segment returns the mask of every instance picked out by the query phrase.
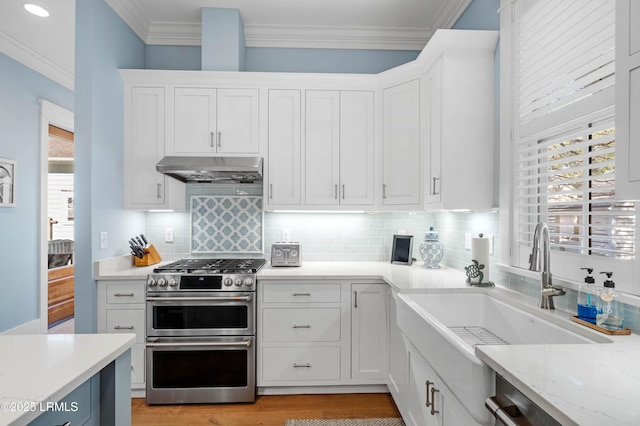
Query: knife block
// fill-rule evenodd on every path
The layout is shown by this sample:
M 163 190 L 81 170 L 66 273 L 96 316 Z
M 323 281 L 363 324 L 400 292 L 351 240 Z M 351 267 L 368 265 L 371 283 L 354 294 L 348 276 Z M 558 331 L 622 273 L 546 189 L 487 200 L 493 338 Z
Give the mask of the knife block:
M 138 256 L 133 256 L 134 262 L 135 262 L 135 266 L 140 267 L 148 266 L 156 264 L 160 262 L 161 258 L 159 254 L 155 248 L 151 243 L 147 248 L 144 249 L 145 253 L 142 259 L 137 257 Z

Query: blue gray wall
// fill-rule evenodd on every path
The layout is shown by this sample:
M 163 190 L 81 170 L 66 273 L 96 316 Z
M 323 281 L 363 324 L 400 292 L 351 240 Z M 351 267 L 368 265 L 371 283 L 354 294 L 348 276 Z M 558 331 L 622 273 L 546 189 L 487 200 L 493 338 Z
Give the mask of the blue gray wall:
M 16 207 L 0 207 L 0 269 L 3 275 L 0 284 L 0 333 L 37 319 L 39 315 L 39 297 L 40 279 L 39 275 L 40 221 L 40 110 L 39 99 L 44 99 L 72 111 L 74 107 L 73 92 L 0 53 L 0 157 L 11 159 L 17 161 Z
M 76 175 L 75 200 L 76 222 L 75 266 L 76 332 L 87 333 L 96 332 L 96 287 L 92 277 L 93 260 L 126 254 L 127 241 L 132 235 L 144 232 L 144 213 L 123 210 L 123 85 L 118 68 L 144 68 L 144 44 L 103 0 L 84 0 L 76 2 L 76 44 L 75 153 Z M 109 249 L 99 250 L 99 232 L 108 232 Z

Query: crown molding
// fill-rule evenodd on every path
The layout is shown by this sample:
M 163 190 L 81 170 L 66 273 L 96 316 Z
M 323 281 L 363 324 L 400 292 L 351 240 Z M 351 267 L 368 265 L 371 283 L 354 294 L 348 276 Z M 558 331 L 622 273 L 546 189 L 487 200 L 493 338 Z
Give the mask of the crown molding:
M 74 73 L 66 70 L 26 46 L 15 39 L 0 31 L 0 51 L 9 57 L 37 72 L 57 83 L 73 91 L 74 89 Z
M 338 49 L 406 50 L 422 50 L 429 39 L 433 35 L 429 28 L 400 28 L 364 27 L 310 26 L 249 25 L 245 25 L 245 35 L 247 47 L 315 48 Z
M 437 28 L 451 28 L 473 0 L 446 0 L 430 24 L 423 28 L 357 27 L 245 24 L 245 37 L 247 47 L 319 48 L 336 49 L 416 50 L 422 50 Z M 134 0 L 104 0 L 147 45 L 201 46 L 201 22 L 169 22 L 151 21 Z
M 104 0 L 114 11 L 138 36 L 143 42 L 147 43 L 147 39 L 151 22 L 142 9 L 138 6 L 137 2 L 129 0 Z

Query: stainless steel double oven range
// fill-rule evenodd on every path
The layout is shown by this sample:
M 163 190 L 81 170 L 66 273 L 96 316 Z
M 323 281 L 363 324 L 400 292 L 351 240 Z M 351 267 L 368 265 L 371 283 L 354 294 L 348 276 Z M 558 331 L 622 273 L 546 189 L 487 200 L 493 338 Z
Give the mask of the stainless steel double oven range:
M 265 259 L 185 259 L 155 269 L 146 279 L 146 399 L 148 404 L 250 402 L 255 400 L 255 358 L 256 306 L 255 301 L 257 272 L 265 263 Z

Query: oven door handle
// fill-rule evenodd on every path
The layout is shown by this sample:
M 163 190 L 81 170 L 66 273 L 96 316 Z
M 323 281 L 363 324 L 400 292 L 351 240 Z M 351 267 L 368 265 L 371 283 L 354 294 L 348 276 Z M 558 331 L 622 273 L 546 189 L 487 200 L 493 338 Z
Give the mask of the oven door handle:
M 238 342 L 197 342 L 163 343 L 147 343 L 145 347 L 149 348 L 177 347 L 236 347 L 240 346 L 251 347 L 252 341 L 250 340 L 245 340 Z
M 199 297 L 195 296 L 185 297 L 171 297 L 151 296 L 147 296 L 146 301 L 150 302 L 165 301 L 173 302 L 180 301 L 214 301 L 218 302 L 229 301 L 243 301 L 250 302 L 252 298 L 251 294 L 246 296 L 233 296 L 211 297 Z

